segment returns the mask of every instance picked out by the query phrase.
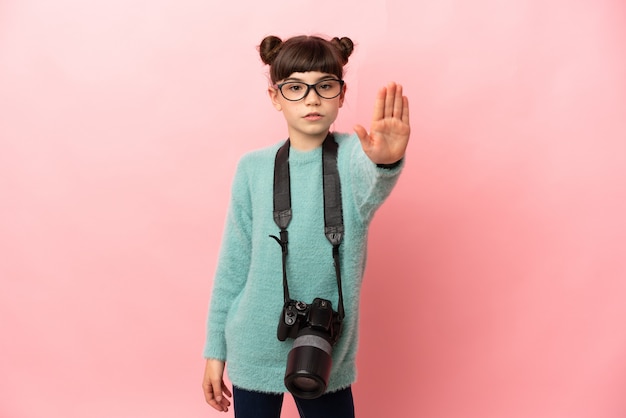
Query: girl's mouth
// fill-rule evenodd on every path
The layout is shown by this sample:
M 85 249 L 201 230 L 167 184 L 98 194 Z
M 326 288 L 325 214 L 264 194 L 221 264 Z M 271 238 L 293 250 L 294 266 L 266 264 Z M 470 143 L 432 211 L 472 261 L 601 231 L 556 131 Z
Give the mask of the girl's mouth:
M 322 118 L 322 115 L 318 113 L 310 113 L 306 115 L 305 115 L 304 119 L 311 121 L 314 121 L 318 120 Z

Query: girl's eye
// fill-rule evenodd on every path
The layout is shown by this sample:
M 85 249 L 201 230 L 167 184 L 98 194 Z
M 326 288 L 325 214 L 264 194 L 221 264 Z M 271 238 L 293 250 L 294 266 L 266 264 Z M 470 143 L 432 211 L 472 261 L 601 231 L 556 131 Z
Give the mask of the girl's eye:
M 327 81 L 323 81 L 318 84 L 318 89 L 322 91 L 334 91 L 334 90 L 339 88 L 339 83 L 335 80 L 325 80 Z
M 300 84 L 290 84 L 287 86 L 290 91 L 297 92 L 303 89 L 303 86 Z

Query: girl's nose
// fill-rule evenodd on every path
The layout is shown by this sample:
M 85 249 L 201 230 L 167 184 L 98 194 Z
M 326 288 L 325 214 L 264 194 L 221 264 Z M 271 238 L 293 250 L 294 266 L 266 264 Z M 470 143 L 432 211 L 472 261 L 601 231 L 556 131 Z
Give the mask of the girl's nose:
M 316 88 L 311 87 L 308 92 L 304 99 L 306 103 L 314 104 L 320 102 L 320 97 L 315 89 Z

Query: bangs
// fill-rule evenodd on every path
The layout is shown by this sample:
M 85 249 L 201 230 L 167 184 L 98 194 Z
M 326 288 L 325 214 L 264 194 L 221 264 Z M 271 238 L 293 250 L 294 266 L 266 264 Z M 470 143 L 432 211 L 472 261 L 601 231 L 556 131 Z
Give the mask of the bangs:
M 291 45 L 286 45 L 273 64 L 271 70 L 271 76 L 273 83 L 288 77 L 295 72 L 303 72 L 316 71 L 335 75 L 341 79 L 343 75 L 343 66 L 338 52 L 333 50 L 333 47 L 323 40 L 312 37 L 307 38 L 293 39 Z

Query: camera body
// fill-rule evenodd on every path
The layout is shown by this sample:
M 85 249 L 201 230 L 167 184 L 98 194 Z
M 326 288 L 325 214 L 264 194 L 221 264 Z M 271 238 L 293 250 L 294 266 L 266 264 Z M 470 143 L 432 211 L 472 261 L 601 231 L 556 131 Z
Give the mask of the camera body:
M 277 336 L 280 341 L 285 341 L 288 337 L 295 340 L 288 356 L 284 382 L 288 390 L 296 396 L 305 399 L 314 399 L 324 394 L 328 385 L 332 363 L 332 348 L 339 338 L 342 327 L 342 318 L 337 312 L 333 311 L 331 302 L 321 298 L 317 298 L 309 305 L 300 301 L 289 300 L 284 305 L 278 325 Z
M 332 303 L 326 299 L 316 298 L 310 305 L 300 301 L 290 300 L 284 305 L 278 325 L 277 336 L 280 341 L 285 341 L 287 338 L 296 339 L 302 329 L 309 328 L 323 334 L 327 334 L 326 339 L 332 346 L 336 343 L 341 332 L 342 324 L 339 314 L 332 309 Z

